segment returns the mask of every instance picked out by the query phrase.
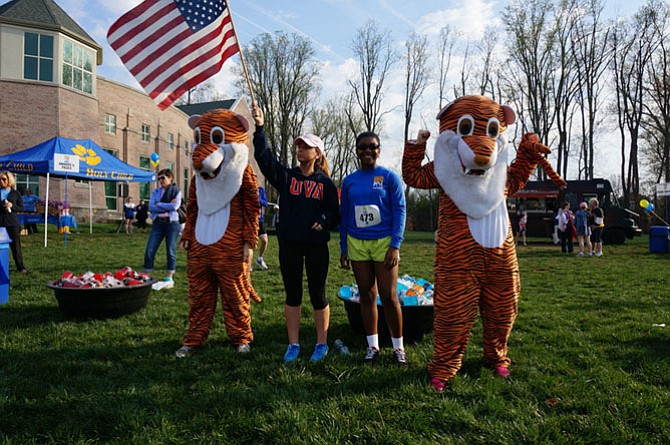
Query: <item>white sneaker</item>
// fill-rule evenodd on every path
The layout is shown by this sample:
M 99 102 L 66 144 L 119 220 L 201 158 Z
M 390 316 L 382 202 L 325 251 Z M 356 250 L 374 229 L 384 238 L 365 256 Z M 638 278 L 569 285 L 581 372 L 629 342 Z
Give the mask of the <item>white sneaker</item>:
M 582 252 L 580 252 L 575 256 L 579 257 L 583 257 L 584 255 L 584 253 Z
M 181 346 L 175 353 L 175 357 L 179 358 L 183 358 L 187 357 L 191 355 L 195 352 L 195 348 L 187 346 Z
M 596 257 L 601 257 L 603 255 L 602 252 L 598 252 L 594 254 Z
M 152 289 L 156 291 L 164 290 L 170 289 L 174 287 L 174 281 L 170 278 L 166 278 L 165 280 L 156 282 L 152 285 Z
M 256 264 L 263 270 L 267 270 L 268 268 L 268 267 L 264 261 L 264 259 L 260 257 L 259 256 L 256 260 Z
M 249 344 L 242 344 L 237 346 L 236 347 L 236 352 L 238 353 L 245 354 L 250 352 L 251 351 L 250 346 Z

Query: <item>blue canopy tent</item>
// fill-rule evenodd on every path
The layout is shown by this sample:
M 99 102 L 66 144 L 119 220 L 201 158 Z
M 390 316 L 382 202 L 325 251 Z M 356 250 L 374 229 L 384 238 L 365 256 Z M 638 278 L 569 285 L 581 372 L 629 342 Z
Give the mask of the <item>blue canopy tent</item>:
M 118 159 L 107 152 L 94 142 L 88 139 L 81 140 L 64 138 L 57 136 L 30 148 L 0 157 L 0 170 L 7 170 L 15 173 L 41 175 L 45 175 L 47 179 L 46 201 L 49 197 L 49 176 L 63 177 L 67 179 L 83 179 L 99 181 L 140 182 L 153 182 L 157 179 L 155 173 L 134 167 Z M 47 206 L 45 206 L 45 248 L 47 244 Z M 92 206 L 91 188 L 89 183 L 90 214 Z M 66 202 L 67 200 L 67 181 L 66 183 Z

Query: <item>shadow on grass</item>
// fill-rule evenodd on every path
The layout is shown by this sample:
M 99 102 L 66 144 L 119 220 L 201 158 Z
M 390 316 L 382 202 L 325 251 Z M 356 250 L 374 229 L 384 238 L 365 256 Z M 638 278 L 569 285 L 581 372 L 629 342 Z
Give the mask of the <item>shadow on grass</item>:
M 646 337 L 639 337 L 622 342 L 609 349 L 609 354 L 613 363 L 617 363 L 622 369 L 631 374 L 639 374 L 644 376 L 642 380 L 655 385 L 665 387 L 670 383 L 670 365 L 667 360 L 668 352 L 668 336 L 657 333 L 653 333 Z
M 57 306 L 32 305 L 30 306 L 12 307 L 14 306 L 9 306 L 0 307 L 0 315 L 1 323 L 3 327 L 3 331 L 10 331 L 16 329 L 28 329 L 35 326 L 51 323 L 57 323 L 64 320 Z
M 354 346 L 350 356 L 339 355 L 333 348 L 324 363 L 313 364 L 308 362 L 315 334 L 303 328 L 304 350 L 297 362 L 287 365 L 282 360 L 285 347 L 285 327 L 283 323 L 268 323 L 255 330 L 256 340 L 249 355 L 240 355 L 233 350 L 220 323 L 209 342 L 194 356 L 178 360 L 173 355 L 184 332 L 175 332 L 174 340 L 133 339 L 129 335 L 127 341 L 114 341 L 115 347 L 108 346 L 109 340 L 102 336 L 93 343 L 69 346 L 55 342 L 35 350 L 15 353 L 0 362 L 0 386 L 15 396 L 5 398 L 4 409 L 13 415 L 0 419 L 0 429 L 12 433 L 12 437 L 51 437 L 56 441 L 83 437 L 106 441 L 133 441 L 139 429 L 146 425 L 158 428 L 181 427 L 190 434 L 202 422 L 205 429 L 213 428 L 223 434 L 239 434 L 251 441 L 255 430 L 238 431 L 242 417 L 263 423 L 263 416 L 282 417 L 287 406 L 302 407 L 309 410 L 333 403 L 349 403 L 363 395 L 382 399 L 419 382 L 428 382 L 424 363 L 415 363 L 407 370 L 392 366 L 390 350 L 385 349 L 377 366 L 369 367 L 362 364 L 363 351 Z M 333 326 L 333 333 L 353 345 L 355 339 L 346 332 L 350 327 L 341 324 Z M 213 416 L 217 418 L 216 426 L 207 426 Z M 25 387 L 27 381 L 40 383 Z M 24 316 L 35 315 L 30 311 L 25 311 Z

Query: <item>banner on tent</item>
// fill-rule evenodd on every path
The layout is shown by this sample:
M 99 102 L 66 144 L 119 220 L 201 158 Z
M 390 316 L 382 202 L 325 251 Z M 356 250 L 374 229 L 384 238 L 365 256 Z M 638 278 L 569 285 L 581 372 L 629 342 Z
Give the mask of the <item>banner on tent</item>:
M 31 163 L 18 162 L 10 161 L 5 162 L 0 162 L 0 170 L 7 170 L 15 172 L 21 172 L 21 173 L 25 172 L 29 173 L 34 171 L 34 165 Z
M 54 171 L 58 172 L 71 173 L 79 173 L 79 157 L 74 155 L 55 153 L 54 156 Z

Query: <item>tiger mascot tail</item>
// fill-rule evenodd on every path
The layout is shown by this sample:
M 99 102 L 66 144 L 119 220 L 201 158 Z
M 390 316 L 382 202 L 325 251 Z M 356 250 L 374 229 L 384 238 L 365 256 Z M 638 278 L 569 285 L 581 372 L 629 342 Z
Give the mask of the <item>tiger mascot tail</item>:
M 209 335 L 220 290 L 225 325 L 229 339 L 239 352 L 248 352 L 253 336 L 251 328 L 250 299 L 261 301 L 250 282 L 250 263 L 253 252 L 257 245 L 258 223 L 260 209 L 256 176 L 249 164 L 247 144 L 249 124 L 244 117 L 228 110 L 219 109 L 189 117 L 189 125 L 194 131 L 195 146 L 192 156 L 192 168 L 195 173 L 189 189 L 186 222 L 182 237 L 181 245 L 188 250 L 187 273 L 189 288 L 189 325 L 177 357 L 183 357 L 204 344 Z
M 532 137 L 524 137 L 518 149 L 515 161 L 508 167 L 506 129 L 516 118 L 512 109 L 483 96 L 472 95 L 459 98 L 444 107 L 438 114 L 440 132 L 435 145 L 434 161 L 422 165 L 429 132 L 421 130 L 416 141 L 406 141 L 402 164 L 403 179 L 409 186 L 422 189 L 440 188 L 438 227 L 434 276 L 435 284 L 434 357 L 428 367 L 432 387 L 438 391 L 444 391 L 445 382 L 455 375 L 460 368 L 471 330 L 479 309 L 483 324 L 483 351 L 485 364 L 493 368 L 498 376 L 507 377 L 511 360 L 507 354 L 507 341 L 516 317 L 520 289 L 519 272 L 513 236 L 506 206 L 506 197 L 523 188 L 535 167 L 549 150 Z

